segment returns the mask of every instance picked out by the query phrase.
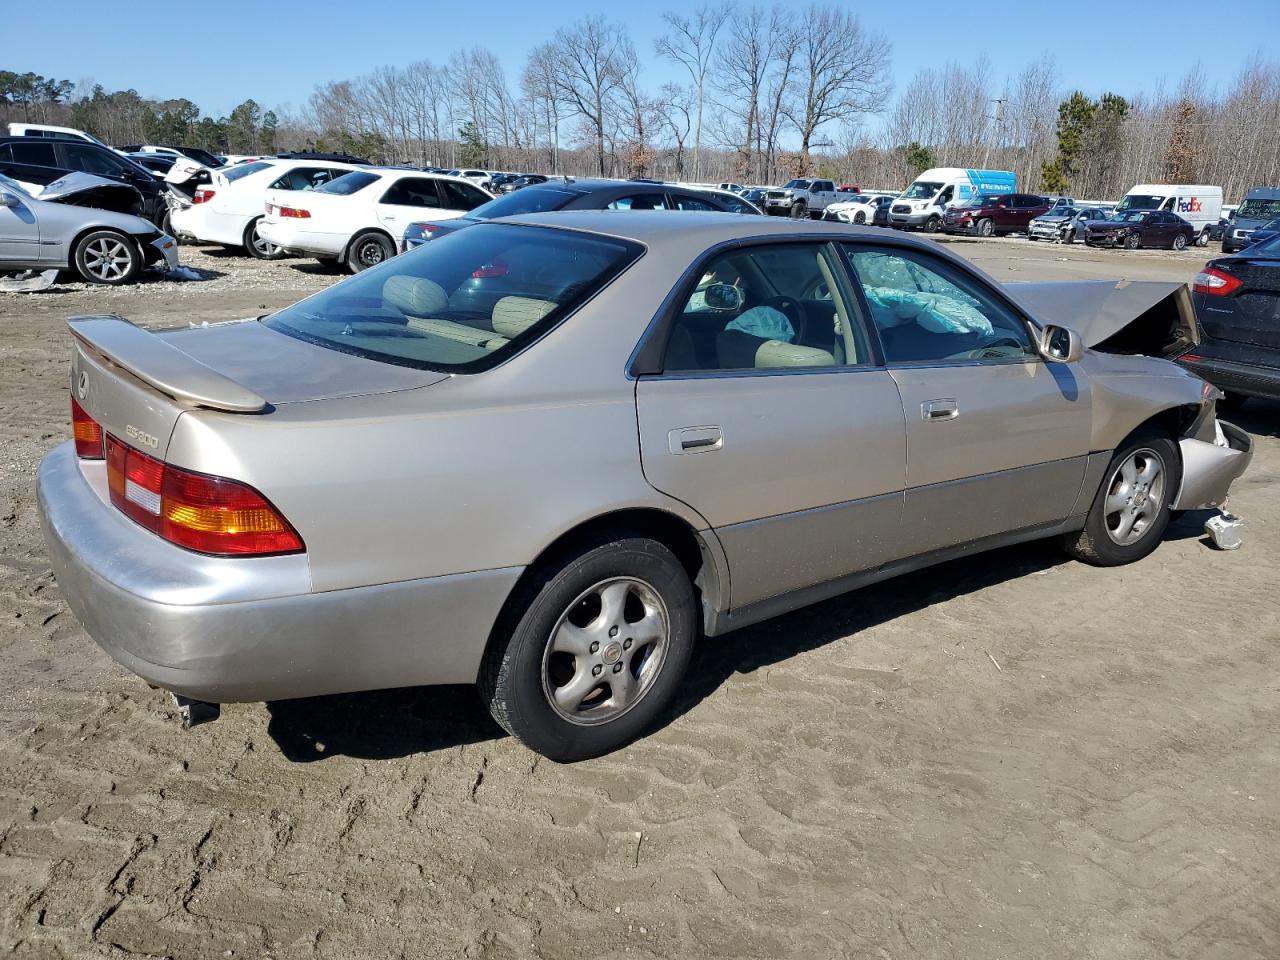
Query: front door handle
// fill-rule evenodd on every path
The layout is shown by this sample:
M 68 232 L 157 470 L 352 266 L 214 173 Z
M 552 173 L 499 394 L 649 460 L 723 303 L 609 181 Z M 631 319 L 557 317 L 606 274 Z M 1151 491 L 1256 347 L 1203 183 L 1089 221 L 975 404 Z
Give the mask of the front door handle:
M 929 422 L 954 420 L 960 415 L 957 401 L 952 398 L 944 398 L 927 401 L 921 404 L 921 412 L 922 420 Z
M 718 426 L 695 426 L 674 429 L 669 432 L 669 450 L 673 455 L 710 452 L 721 449 L 723 445 L 723 438 L 721 430 Z

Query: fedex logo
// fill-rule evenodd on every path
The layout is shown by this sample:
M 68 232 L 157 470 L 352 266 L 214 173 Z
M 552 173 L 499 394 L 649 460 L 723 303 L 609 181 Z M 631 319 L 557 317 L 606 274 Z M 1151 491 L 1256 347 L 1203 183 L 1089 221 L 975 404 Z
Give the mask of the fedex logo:
M 1197 213 L 1201 212 L 1202 207 L 1199 199 L 1195 197 L 1181 198 L 1177 204 L 1178 211 L 1182 213 Z

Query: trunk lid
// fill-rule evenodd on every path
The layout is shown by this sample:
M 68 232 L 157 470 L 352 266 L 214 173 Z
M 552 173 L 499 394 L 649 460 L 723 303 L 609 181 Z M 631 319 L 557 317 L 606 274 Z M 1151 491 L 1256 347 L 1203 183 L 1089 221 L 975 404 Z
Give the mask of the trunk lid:
M 1244 285 L 1227 297 L 1197 295 L 1198 316 L 1205 335 L 1212 339 L 1264 347 L 1274 350 L 1280 349 L 1280 260 L 1259 257 L 1250 258 L 1247 253 L 1214 261 L 1213 267 L 1240 279 Z
M 204 408 L 245 415 L 261 415 L 282 404 L 386 393 L 421 388 L 448 378 L 446 374 L 382 363 L 310 344 L 270 329 L 253 320 L 169 330 L 149 332 L 118 316 L 73 317 L 68 321 L 74 340 L 71 379 L 72 396 L 106 431 L 152 456 L 163 459 L 177 418 L 187 409 Z

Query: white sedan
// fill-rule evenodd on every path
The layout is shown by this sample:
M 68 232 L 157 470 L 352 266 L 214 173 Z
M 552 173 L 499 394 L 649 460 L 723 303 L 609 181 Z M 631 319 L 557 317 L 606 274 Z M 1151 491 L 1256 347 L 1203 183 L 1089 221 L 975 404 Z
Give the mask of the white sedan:
M 494 198 L 490 193 L 462 177 L 424 173 L 412 169 L 364 168 L 347 174 L 303 195 L 275 190 L 267 191 L 265 213 L 258 227 L 259 236 L 289 253 L 312 255 L 324 262 L 342 262 L 355 273 L 391 258 L 397 251 L 396 241 L 410 223 L 424 219 L 441 220 L 457 218 Z
M 209 171 L 209 182 L 195 190 L 191 202 L 187 205 L 170 191 L 170 223 L 175 234 L 200 241 L 244 248 L 251 256 L 261 259 L 278 259 L 284 253 L 258 235 L 258 228 L 268 191 L 310 191 L 361 167 L 352 164 L 333 161 L 265 159 Z

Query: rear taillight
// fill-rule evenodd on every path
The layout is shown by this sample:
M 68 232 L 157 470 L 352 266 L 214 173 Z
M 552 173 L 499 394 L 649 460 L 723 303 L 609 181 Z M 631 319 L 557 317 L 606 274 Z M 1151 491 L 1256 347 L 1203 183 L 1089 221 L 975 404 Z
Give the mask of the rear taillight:
M 107 433 L 106 448 L 110 501 L 131 519 L 174 544 L 201 553 L 222 556 L 261 556 L 301 552 L 305 548 L 299 536 L 283 517 L 258 491 L 240 482 L 185 470 L 147 456 Z
M 495 260 L 480 267 L 471 274 L 472 278 L 480 279 L 504 277 L 508 274 L 509 268 L 505 263 L 499 260 Z
M 1193 290 L 1198 293 L 1214 296 L 1226 296 L 1236 291 L 1244 283 L 1241 279 L 1211 265 L 1207 265 L 1204 269 L 1195 276 L 1193 283 Z
M 285 218 L 290 218 L 307 219 L 311 217 L 310 212 L 303 208 L 281 207 L 278 210 L 278 216 Z
M 438 232 L 443 228 L 440 225 L 431 223 L 416 223 L 410 225 L 408 229 L 415 229 L 419 230 L 424 240 L 430 240 Z
M 82 459 L 104 459 L 103 434 L 100 424 L 90 417 L 73 397 L 71 401 L 71 421 L 77 456 Z
M 208 202 L 215 196 L 216 192 L 214 189 L 206 188 L 198 188 L 193 197 L 193 203 L 198 204 Z

